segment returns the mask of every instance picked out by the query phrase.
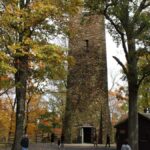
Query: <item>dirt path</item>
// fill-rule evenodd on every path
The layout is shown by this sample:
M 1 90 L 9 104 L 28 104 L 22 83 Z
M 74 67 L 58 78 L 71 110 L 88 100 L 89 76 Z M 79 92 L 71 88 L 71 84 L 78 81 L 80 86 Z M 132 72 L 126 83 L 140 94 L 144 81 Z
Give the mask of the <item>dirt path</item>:
M 30 144 L 29 146 L 29 150 L 117 150 L 116 149 L 114 145 L 109 148 L 105 148 L 105 146 L 103 145 L 97 145 L 99 146 L 95 148 L 92 144 L 65 144 L 63 149 L 62 147 L 59 149 L 57 145 L 57 144 L 50 145 L 52 144 L 49 143 L 33 143 L 35 144 Z M 0 150 L 11 150 L 11 148 L 9 147 L 3 147 L 5 148 L 0 148 Z

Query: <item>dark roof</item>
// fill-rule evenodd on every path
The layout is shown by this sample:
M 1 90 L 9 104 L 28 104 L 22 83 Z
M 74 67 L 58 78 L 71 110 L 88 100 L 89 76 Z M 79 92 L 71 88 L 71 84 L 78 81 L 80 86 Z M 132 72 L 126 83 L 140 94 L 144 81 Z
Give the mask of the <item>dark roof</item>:
M 118 123 L 113 126 L 116 128 L 122 124 L 123 124 L 128 120 L 128 116 L 125 117 L 125 118 L 119 121 L 118 122 Z M 141 113 L 139 112 L 138 114 L 147 119 L 150 121 L 150 113 Z
M 150 120 L 150 113 L 140 113 L 138 114 L 144 117 L 149 120 Z

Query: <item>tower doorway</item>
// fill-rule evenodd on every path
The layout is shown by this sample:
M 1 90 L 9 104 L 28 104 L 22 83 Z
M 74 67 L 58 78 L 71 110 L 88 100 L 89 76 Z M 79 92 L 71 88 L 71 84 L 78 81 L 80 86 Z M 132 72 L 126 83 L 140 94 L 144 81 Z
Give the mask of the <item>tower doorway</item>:
M 95 133 L 95 127 L 88 125 L 90 126 L 81 126 L 79 127 L 79 131 L 80 131 L 78 135 L 78 140 L 76 140 L 80 143 L 92 143 L 93 142 L 93 138 Z
M 84 143 L 92 143 L 92 128 L 90 127 L 84 127 L 83 130 Z

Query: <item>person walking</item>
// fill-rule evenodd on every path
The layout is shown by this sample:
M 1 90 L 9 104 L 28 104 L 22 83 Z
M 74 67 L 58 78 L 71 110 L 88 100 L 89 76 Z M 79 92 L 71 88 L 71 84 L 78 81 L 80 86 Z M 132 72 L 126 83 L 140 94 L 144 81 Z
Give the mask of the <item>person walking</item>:
M 64 149 L 64 134 L 62 132 L 61 137 L 61 148 Z
M 110 148 L 110 138 L 109 134 L 107 134 L 106 139 L 106 143 L 105 147 L 107 147 L 107 144 Z
M 123 145 L 122 143 L 121 150 L 131 150 L 131 148 L 129 144 L 128 145 L 128 140 L 125 140 Z
M 64 134 L 61 134 L 61 137 L 59 137 L 57 142 L 58 144 L 58 148 L 62 150 L 64 149 Z
M 61 147 L 61 139 L 59 137 L 57 142 L 58 146 L 59 150 Z
M 21 144 L 22 150 L 28 150 L 29 145 L 29 141 L 28 136 L 26 133 L 22 138 L 21 140 Z

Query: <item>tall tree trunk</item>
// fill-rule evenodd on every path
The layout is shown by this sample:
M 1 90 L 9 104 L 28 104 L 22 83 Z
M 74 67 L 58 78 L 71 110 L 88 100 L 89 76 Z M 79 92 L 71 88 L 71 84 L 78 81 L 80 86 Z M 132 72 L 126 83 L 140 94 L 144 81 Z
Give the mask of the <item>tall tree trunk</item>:
M 32 97 L 33 96 L 30 96 L 27 102 L 25 108 L 26 109 L 25 113 L 26 111 L 25 116 L 25 128 L 24 129 L 26 135 L 28 129 L 29 115 L 29 105 L 31 101 Z
M 23 57 L 19 56 L 21 57 L 17 57 L 15 63 L 16 61 L 16 67 L 17 71 L 15 75 L 16 89 L 16 97 L 17 103 L 16 118 L 16 122 L 15 137 L 13 145 L 12 150 L 21 150 L 20 142 L 22 135 L 23 137 L 24 131 L 24 127 L 25 111 L 25 107 L 26 93 L 26 89 L 27 73 L 27 69 L 28 61 L 27 56 L 21 56 Z
M 13 122 L 15 119 L 14 120 L 15 116 L 14 118 L 15 111 L 16 101 L 16 98 L 15 100 L 11 107 L 11 110 L 10 123 L 8 135 L 8 143 L 11 139 L 12 133 L 13 135 L 14 137 L 14 133 L 12 132 L 13 128 Z
M 25 135 L 27 133 L 28 127 L 29 115 L 28 108 L 28 104 L 27 106 L 25 116 L 25 125 L 24 129 Z
M 15 75 L 16 94 L 17 107 L 16 112 L 16 122 L 15 137 L 14 142 L 12 148 L 12 150 L 21 150 L 21 148 L 20 141 L 25 131 L 24 132 L 25 126 L 25 110 L 26 92 L 27 85 L 28 73 L 28 55 L 26 54 L 24 54 L 28 52 L 29 47 L 25 45 L 24 46 L 22 45 L 23 50 L 25 53 L 22 52 L 22 50 L 17 49 L 17 53 L 14 59 L 15 61 L 15 67 L 17 70 L 16 74 Z M 29 0 L 19 0 L 18 5 L 20 9 L 22 9 L 27 6 L 27 4 L 31 1 Z M 25 37 L 24 32 L 25 34 L 25 29 L 23 29 L 24 28 L 22 24 L 22 27 L 23 31 L 18 31 L 19 39 L 19 43 L 22 43 Z M 28 29 L 29 31 L 31 30 L 29 29 Z
M 23 56 L 16 56 L 15 59 L 15 66 L 17 70 L 16 74 L 15 75 L 16 94 L 17 107 L 16 110 L 16 122 L 15 137 L 13 145 L 12 150 L 21 150 L 21 148 L 20 141 L 24 133 L 25 119 L 25 110 L 26 92 L 27 83 L 28 61 L 28 56 L 24 54 L 21 55 Z M 19 33 L 19 42 L 21 43 L 23 39 L 23 33 Z M 24 0 L 20 1 L 20 6 L 22 9 L 23 5 L 23 1 Z M 19 50 L 16 52 L 21 53 L 21 51 Z
M 65 113 L 63 121 L 63 128 L 62 130 L 64 131 L 62 131 L 64 135 L 65 144 L 66 143 L 71 143 L 72 141 L 72 133 L 73 119 L 72 120 L 73 115 L 72 100 L 70 98 L 70 91 L 67 91 L 67 95 L 69 96 L 67 96 Z
M 138 93 L 137 76 L 137 61 L 135 47 L 135 40 L 132 38 L 128 37 L 128 45 L 129 51 L 128 68 L 128 81 L 129 99 L 129 120 L 128 125 L 129 129 L 128 131 L 129 139 L 129 143 L 131 146 L 132 150 L 138 150 L 138 116 L 137 103 Z
M 137 104 L 137 100 L 136 89 L 135 92 L 131 92 L 131 89 L 130 91 L 129 94 L 130 92 L 129 107 L 129 126 L 128 124 L 129 128 L 129 134 L 128 132 L 129 138 L 129 144 L 131 145 L 132 149 L 133 150 L 138 150 L 138 119 Z

